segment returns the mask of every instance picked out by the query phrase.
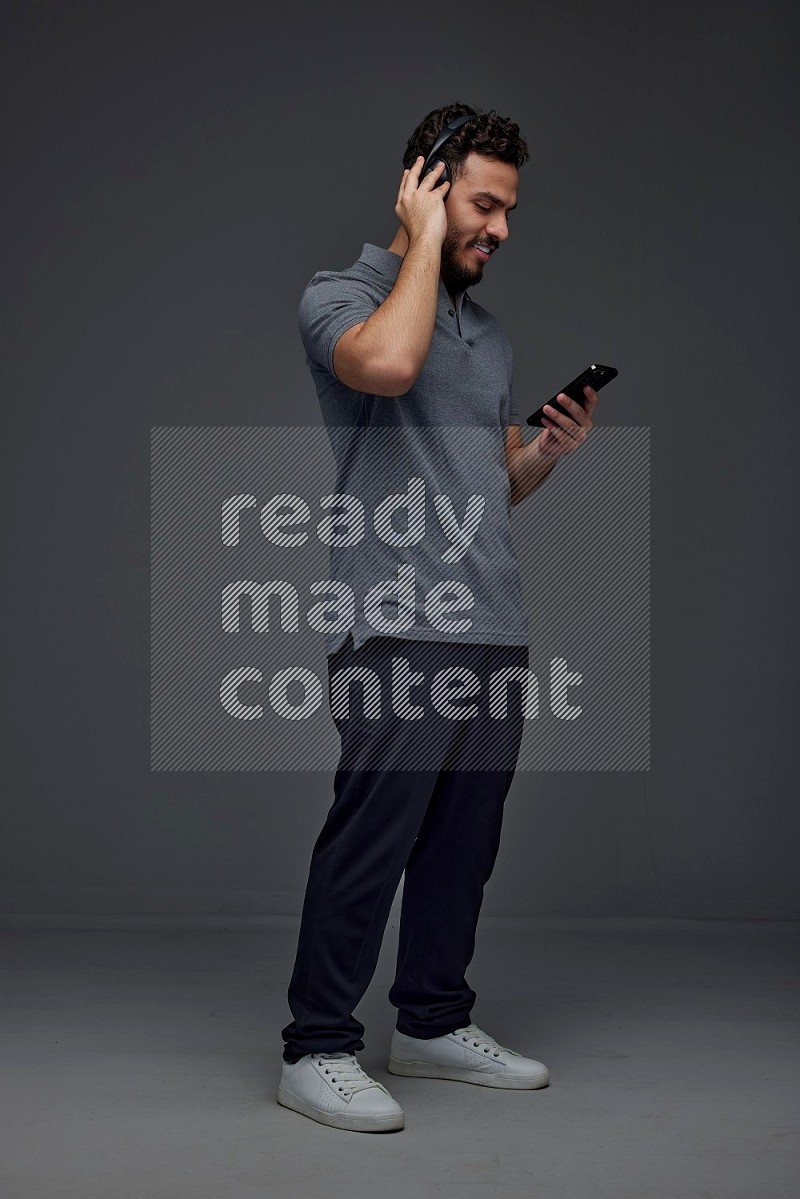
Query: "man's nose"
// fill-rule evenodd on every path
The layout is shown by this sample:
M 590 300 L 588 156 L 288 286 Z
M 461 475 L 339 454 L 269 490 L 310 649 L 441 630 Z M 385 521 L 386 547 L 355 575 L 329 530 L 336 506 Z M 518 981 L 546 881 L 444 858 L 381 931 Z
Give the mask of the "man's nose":
M 509 229 L 506 219 L 502 216 L 497 216 L 493 215 L 486 223 L 486 231 L 488 236 L 500 242 L 505 241 L 509 235 Z

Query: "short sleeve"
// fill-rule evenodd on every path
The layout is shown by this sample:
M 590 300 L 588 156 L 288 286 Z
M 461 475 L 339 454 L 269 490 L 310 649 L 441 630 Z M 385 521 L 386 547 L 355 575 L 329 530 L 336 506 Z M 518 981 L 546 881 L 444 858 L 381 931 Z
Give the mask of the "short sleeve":
M 518 425 L 522 424 L 513 394 L 513 377 L 509 382 L 509 406 L 508 425 Z
M 506 415 L 506 426 L 522 424 L 513 393 L 513 351 L 510 343 L 504 333 L 503 338 L 503 357 L 506 373 L 507 402 Z
M 298 313 L 301 336 L 308 358 L 334 375 L 333 354 L 336 343 L 346 330 L 367 320 L 378 307 L 378 302 L 362 280 L 342 278 L 340 274 L 333 276 L 323 272 L 314 276 L 306 288 L 301 299 Z

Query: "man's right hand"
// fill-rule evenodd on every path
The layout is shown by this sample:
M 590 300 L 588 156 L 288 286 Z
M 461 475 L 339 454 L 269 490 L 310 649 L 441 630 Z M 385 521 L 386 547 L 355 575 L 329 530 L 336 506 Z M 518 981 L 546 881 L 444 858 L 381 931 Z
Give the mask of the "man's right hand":
M 404 170 L 399 189 L 395 211 L 411 243 L 424 237 L 430 238 L 441 246 L 447 233 L 447 216 L 444 199 L 451 185 L 448 181 L 435 188 L 444 168 L 444 163 L 440 161 L 420 183 L 419 178 L 425 159 L 420 155 L 411 168 Z

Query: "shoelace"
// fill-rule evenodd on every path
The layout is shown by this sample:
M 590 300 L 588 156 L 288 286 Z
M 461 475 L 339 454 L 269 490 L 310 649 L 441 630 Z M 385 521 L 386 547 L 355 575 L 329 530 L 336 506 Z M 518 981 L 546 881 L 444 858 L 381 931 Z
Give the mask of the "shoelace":
M 500 1044 L 476 1025 L 472 1024 L 456 1030 L 454 1034 L 460 1036 L 465 1041 L 470 1040 L 474 1048 L 483 1048 L 486 1053 L 492 1052 L 494 1057 L 499 1057 L 501 1052 L 515 1053 L 507 1047 Z
M 326 1074 L 331 1075 L 331 1081 L 339 1086 L 340 1090 L 350 1094 L 376 1086 L 385 1089 L 382 1085 L 368 1076 L 352 1054 L 343 1053 L 318 1053 L 312 1055 L 323 1068 Z

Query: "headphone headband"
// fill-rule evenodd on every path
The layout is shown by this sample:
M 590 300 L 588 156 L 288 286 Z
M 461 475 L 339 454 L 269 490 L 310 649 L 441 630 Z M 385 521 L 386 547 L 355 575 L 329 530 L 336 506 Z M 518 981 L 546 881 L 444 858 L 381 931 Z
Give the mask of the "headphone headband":
M 428 163 L 430 162 L 440 145 L 444 145 L 445 141 L 468 121 L 474 121 L 478 113 L 469 113 L 464 116 L 458 116 L 442 129 L 439 132 L 439 137 L 435 141 L 428 152 L 428 156 L 422 164 L 422 169 L 420 172 L 420 180 L 425 175 Z

